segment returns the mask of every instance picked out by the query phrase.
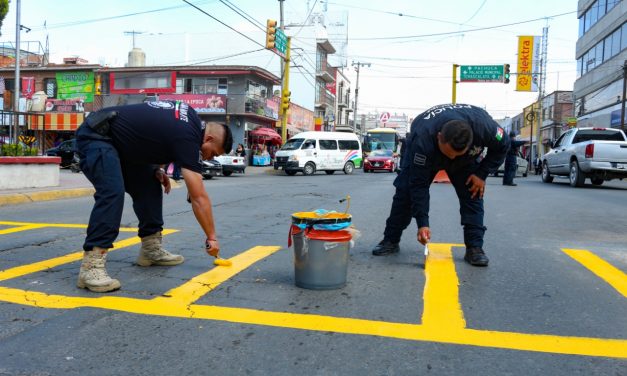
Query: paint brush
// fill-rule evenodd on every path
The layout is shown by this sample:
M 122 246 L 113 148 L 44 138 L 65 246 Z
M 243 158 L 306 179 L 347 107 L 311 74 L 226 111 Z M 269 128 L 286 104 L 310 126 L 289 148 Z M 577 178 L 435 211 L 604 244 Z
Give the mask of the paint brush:
M 220 257 L 216 255 L 216 259 L 214 261 L 214 265 L 219 266 L 231 266 L 232 264 L 233 263 L 229 260 L 221 258 Z
M 428 243 L 426 243 L 424 249 L 424 264 L 426 268 L 426 264 L 427 260 L 429 254 Z

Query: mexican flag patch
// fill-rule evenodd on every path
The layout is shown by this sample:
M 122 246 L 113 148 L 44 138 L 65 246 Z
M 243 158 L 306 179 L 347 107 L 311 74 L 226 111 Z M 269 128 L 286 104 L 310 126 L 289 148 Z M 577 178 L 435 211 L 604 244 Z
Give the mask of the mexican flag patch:
M 497 127 L 496 139 L 499 141 L 501 141 L 503 136 L 503 129 L 499 127 L 498 129 Z

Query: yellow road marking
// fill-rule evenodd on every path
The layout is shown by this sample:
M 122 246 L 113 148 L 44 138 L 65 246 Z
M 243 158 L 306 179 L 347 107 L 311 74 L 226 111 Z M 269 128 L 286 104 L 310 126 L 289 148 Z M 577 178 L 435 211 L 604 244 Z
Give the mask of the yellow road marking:
M 459 300 L 458 280 L 454 264 L 452 260 L 452 247 L 457 246 L 464 246 L 456 244 L 433 244 L 429 246 L 430 252 L 428 256 L 425 270 L 426 278 L 424 292 L 423 296 L 424 300 L 424 308 L 422 318 L 422 323 L 427 326 L 439 327 L 445 330 L 456 328 L 464 328 L 466 324 L 463 316 L 463 312 Z
M 627 297 L 627 275 L 615 267 L 591 252 L 586 250 L 566 249 L 562 249 L 565 253 L 580 263 L 619 292 L 621 294 L 625 297 Z
M 627 358 L 627 340 L 489 331 L 466 328 L 459 300 L 458 282 L 453 263 L 451 249 L 455 244 L 431 244 L 431 254 L 427 260 L 424 310 L 422 324 L 400 323 L 306 314 L 264 311 L 253 309 L 192 304 L 221 283 L 258 261 L 276 252 L 280 247 L 255 247 L 232 258 L 233 267 L 216 267 L 165 293 L 166 297 L 159 297 L 149 300 L 114 296 L 78 297 L 54 295 L 19 289 L 0 287 L 0 301 L 45 308 L 68 309 L 87 307 L 106 309 L 140 314 L 212 320 L 314 331 L 326 331 L 348 334 L 377 336 L 407 340 L 434 342 L 529 351 L 620 358 Z M 0 280 L 10 279 L 80 259 L 80 252 L 37 263 L 0 271 Z M 137 243 L 139 239 L 135 237 L 116 243 L 116 250 Z
M 0 281 L 8 280 L 41 271 L 53 268 L 58 266 L 76 261 L 81 260 L 83 256 L 83 251 L 79 251 L 54 258 L 45 260 L 0 271 Z M 109 252 L 137 244 L 142 241 L 139 237 L 135 236 L 121 241 L 115 242 Z M 163 235 L 167 235 L 178 231 L 179 230 L 164 229 L 162 232 Z M 137 229 L 131 229 L 127 228 L 123 231 L 137 231 Z M 53 227 L 64 227 L 66 226 L 56 225 Z
M 279 246 L 257 246 L 229 259 L 232 263 L 232 266 L 226 267 L 215 267 L 207 272 L 199 275 L 193 278 L 189 281 L 163 294 L 164 297 L 155 298 L 155 300 L 177 300 L 179 304 L 189 305 L 220 285 L 222 283 L 258 261 L 272 254 L 281 249 Z
M 12 233 L 24 231 L 46 227 L 45 225 L 21 225 L 23 226 L 18 226 L 2 230 L 0 230 L 0 235 L 4 235 Z

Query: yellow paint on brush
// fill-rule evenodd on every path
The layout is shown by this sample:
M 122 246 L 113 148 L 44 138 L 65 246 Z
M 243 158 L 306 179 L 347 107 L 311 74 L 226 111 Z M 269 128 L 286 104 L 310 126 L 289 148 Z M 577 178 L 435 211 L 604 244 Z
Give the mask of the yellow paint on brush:
M 565 253 L 580 263 L 619 292 L 621 294 L 625 297 L 627 297 L 627 275 L 615 267 L 589 251 L 585 250 L 567 249 L 562 249 Z
M 232 262 L 229 260 L 220 258 L 216 258 L 213 263 L 217 266 L 232 266 Z

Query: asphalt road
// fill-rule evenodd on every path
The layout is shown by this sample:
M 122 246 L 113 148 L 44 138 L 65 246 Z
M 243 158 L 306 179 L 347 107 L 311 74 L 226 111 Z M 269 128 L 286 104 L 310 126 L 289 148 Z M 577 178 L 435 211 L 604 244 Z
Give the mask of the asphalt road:
M 0 207 L 0 375 L 436 375 L 627 375 L 627 215 L 627 181 L 575 189 L 559 178 L 552 184 L 541 183 L 539 177 L 517 178 L 518 187 L 502 187 L 500 178 L 489 178 L 486 194 L 486 226 L 485 249 L 491 260 L 489 268 L 475 268 L 464 263 L 457 199 L 451 185 L 437 184 L 431 188 L 432 252 L 425 267 L 422 252 L 415 239 L 415 223 L 405 232 L 399 255 L 373 257 L 369 251 L 380 240 L 391 202 L 394 173 L 364 174 L 358 170 L 351 176 L 340 174 L 290 177 L 280 174 L 238 175 L 205 181 L 214 205 L 223 257 L 235 260 L 232 268 L 216 267 L 202 249 L 204 237 L 185 199 L 185 188 L 174 190 L 165 200 L 166 229 L 178 230 L 164 238 L 167 249 L 185 255 L 186 263 L 175 267 L 141 268 L 133 264 L 139 248 L 134 230 L 120 232 L 121 248 L 109 253 L 108 272 L 122 282 L 122 290 L 104 295 L 91 293 L 74 287 L 79 264 L 76 256 L 60 257 L 80 251 L 92 200 L 91 197 Z M 315 291 L 295 287 L 293 252 L 286 247 L 291 213 L 321 208 L 343 211 L 347 205 L 337 201 L 347 195 L 351 197 L 349 211 L 361 235 L 350 252 L 347 286 L 339 290 Z M 138 226 L 129 199 L 121 227 Z

